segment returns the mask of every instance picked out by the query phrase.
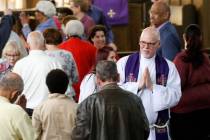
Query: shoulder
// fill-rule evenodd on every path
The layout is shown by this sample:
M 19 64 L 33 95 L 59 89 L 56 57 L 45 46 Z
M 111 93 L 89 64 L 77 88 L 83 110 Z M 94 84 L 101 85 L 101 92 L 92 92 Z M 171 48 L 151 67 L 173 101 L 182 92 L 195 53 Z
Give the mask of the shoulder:
M 184 51 L 182 51 L 178 53 L 175 57 L 173 61 L 173 62 L 175 65 L 184 61 L 183 60 L 182 58 L 186 56 L 186 52 Z
M 68 57 L 70 59 L 73 57 L 71 52 L 61 49 L 57 52 L 59 52 L 60 56 L 64 57 Z
M 20 116 L 19 117 L 19 118 L 24 116 L 28 114 L 23 110 L 23 108 L 18 105 L 14 104 L 10 104 L 10 110 L 12 113 L 13 115 L 14 113 L 14 117 Z
M 89 79 L 97 77 L 96 76 L 96 75 L 92 73 L 88 73 L 90 74 L 85 75 L 84 79 Z
M 94 45 L 90 43 L 90 42 L 86 40 L 82 40 L 83 44 L 88 47 L 91 48 L 96 51 L 97 50 L 96 47 L 92 46 Z
M 175 25 L 173 25 L 169 22 L 164 25 L 163 26 L 160 30 L 160 33 L 171 34 L 177 33 L 176 28 L 173 26 Z M 163 35 L 165 34 L 160 34 Z
M 164 58 L 166 61 L 169 67 L 169 69 L 175 67 L 175 64 L 171 61 L 166 58 Z
M 29 56 L 25 56 L 27 57 L 24 57 L 19 60 L 15 63 L 15 66 L 23 65 L 24 64 L 28 61 L 30 61 L 30 60 Z
M 66 40 L 59 45 L 59 48 L 63 48 L 68 47 L 68 46 L 72 41 L 73 40 L 69 39 L 67 40 Z
M 117 64 L 122 64 L 120 63 L 126 62 L 130 55 L 126 56 L 125 56 L 121 58 L 117 61 Z
M 103 10 L 100 8 L 94 5 L 91 5 L 91 7 L 92 11 L 97 12 L 103 13 Z
M 174 74 L 174 72 L 177 73 L 178 73 L 178 72 L 177 68 L 173 62 L 165 58 L 164 58 L 166 61 L 168 65 L 169 69 L 169 74 Z

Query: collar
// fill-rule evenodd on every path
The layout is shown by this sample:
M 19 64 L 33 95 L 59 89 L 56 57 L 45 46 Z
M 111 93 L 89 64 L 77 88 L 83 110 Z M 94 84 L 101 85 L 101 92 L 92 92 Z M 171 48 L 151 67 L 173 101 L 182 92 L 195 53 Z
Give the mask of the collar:
M 154 57 L 147 59 L 149 58 L 144 58 L 143 55 L 140 59 L 140 66 L 141 64 L 140 68 L 142 69 L 146 69 L 144 68 L 148 67 L 148 69 L 151 65 L 155 64 L 155 59 L 156 55 L 152 56 Z
M 6 102 L 10 103 L 10 102 L 6 97 L 0 96 L 0 102 Z
M 158 29 L 156 30 L 160 31 L 160 29 L 164 26 L 170 22 L 168 21 L 165 22 L 155 29 Z
M 101 90 L 108 89 L 114 89 L 119 88 L 116 82 L 112 82 L 114 83 L 110 83 L 105 85 L 101 88 Z
M 154 54 L 154 56 L 150 58 L 146 58 L 141 55 L 141 56 L 140 58 L 139 56 L 140 62 L 148 62 L 155 61 L 156 54 L 155 56 Z
M 66 98 L 68 97 L 64 94 L 56 93 L 51 93 L 53 94 L 49 93 L 48 98 L 51 99 L 57 98 L 60 99 Z
M 29 53 L 29 55 L 40 55 L 41 53 L 41 55 L 46 53 L 42 50 L 30 50 Z

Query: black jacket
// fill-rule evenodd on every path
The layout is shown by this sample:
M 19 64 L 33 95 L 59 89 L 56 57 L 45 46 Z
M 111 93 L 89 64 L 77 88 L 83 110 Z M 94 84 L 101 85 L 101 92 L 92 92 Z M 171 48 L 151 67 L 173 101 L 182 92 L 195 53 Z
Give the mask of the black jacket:
M 99 92 L 90 96 L 79 105 L 77 112 L 76 125 L 73 131 L 72 136 L 72 140 L 147 140 L 149 133 L 149 125 L 141 100 L 135 95 L 118 87 L 116 84 L 110 84 L 103 87 L 103 89 Z

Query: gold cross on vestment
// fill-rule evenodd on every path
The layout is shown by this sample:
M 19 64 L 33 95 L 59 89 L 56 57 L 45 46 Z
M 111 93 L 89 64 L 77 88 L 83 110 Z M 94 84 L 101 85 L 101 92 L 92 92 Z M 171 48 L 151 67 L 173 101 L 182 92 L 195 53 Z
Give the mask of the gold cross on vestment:
M 116 14 L 113 9 L 110 9 L 108 13 L 106 14 L 111 18 L 113 18 L 115 15 Z

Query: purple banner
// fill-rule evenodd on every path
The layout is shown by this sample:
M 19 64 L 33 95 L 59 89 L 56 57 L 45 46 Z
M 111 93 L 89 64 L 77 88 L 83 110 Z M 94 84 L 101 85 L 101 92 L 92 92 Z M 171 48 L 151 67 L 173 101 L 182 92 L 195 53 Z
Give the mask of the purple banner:
M 126 0 L 93 0 L 93 4 L 101 8 L 103 11 L 107 19 L 107 22 L 111 25 L 127 24 L 128 22 L 128 1 Z

